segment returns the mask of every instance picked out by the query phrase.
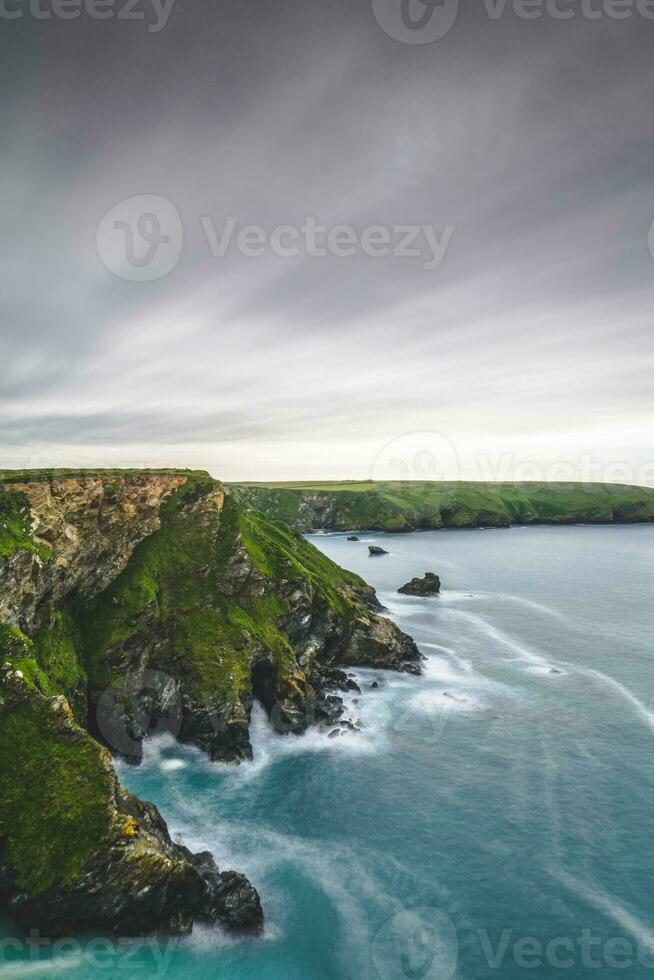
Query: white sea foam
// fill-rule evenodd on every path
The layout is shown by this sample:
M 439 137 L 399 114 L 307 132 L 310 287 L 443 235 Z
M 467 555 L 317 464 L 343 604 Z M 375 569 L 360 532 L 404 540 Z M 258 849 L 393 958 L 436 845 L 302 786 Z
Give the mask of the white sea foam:
M 449 589 L 445 589 L 439 593 L 437 598 L 440 605 L 453 605 L 459 603 L 468 603 L 479 599 L 481 595 L 468 591 L 455 590 Z
M 177 758 L 173 758 L 171 759 L 162 759 L 160 763 L 160 767 L 163 771 L 170 772 L 185 768 L 186 768 L 187 764 L 184 760 Z
M 20 980 L 27 977 L 69 977 L 72 971 L 86 963 L 88 969 L 88 962 L 82 954 L 75 954 L 53 958 L 49 960 L 43 959 L 37 962 L 9 962 L 3 958 L 0 968 L 0 975 L 3 980 Z
M 450 647 L 441 644 L 425 641 L 419 643 L 419 647 L 440 651 L 456 663 L 463 672 L 468 673 L 473 673 L 473 668 L 471 662 L 463 657 Z

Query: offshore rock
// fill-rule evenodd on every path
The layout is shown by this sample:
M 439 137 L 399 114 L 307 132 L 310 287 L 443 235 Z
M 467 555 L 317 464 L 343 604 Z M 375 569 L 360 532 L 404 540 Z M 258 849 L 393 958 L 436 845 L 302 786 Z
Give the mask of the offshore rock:
M 425 597 L 434 596 L 440 593 L 441 585 L 441 581 L 438 575 L 432 572 L 426 572 L 422 578 L 416 577 L 398 589 L 399 593 L 415 596 Z

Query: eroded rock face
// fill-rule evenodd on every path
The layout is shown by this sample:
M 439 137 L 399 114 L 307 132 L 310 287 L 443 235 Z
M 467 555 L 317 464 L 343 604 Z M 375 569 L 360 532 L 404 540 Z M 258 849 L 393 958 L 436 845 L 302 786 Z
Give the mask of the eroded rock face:
M 415 577 L 409 582 L 398 589 L 398 593 L 422 597 L 429 597 L 439 594 L 441 587 L 441 582 L 439 576 L 432 572 L 426 572 L 423 577 Z
M 103 589 L 124 569 L 136 545 L 160 526 L 160 506 L 165 497 L 187 481 L 184 475 L 134 474 L 120 477 L 94 476 L 6 484 L 5 490 L 22 496 L 30 512 L 34 539 L 41 551 L 17 550 L 0 564 L 0 620 L 29 633 L 35 629 L 47 614 L 48 604 L 56 605 L 73 590 L 83 599 Z
M 12 784 L 8 765 L 0 776 L 0 796 L 6 802 L 19 793 L 18 808 L 27 826 L 6 826 L 0 834 L 0 897 L 25 928 L 38 928 L 44 935 L 57 935 L 92 927 L 112 930 L 121 935 L 137 935 L 159 930 L 171 933 L 189 932 L 194 921 L 216 922 L 235 930 L 255 931 L 261 928 L 263 917 L 258 892 L 244 876 L 232 871 L 220 871 L 209 853 L 195 854 L 171 840 L 165 823 L 154 805 L 142 801 L 118 784 L 109 753 L 76 724 L 64 697 L 46 698 L 37 691 L 28 691 L 14 680 L 4 703 L 4 711 L 15 710 L 40 744 L 27 746 L 25 771 L 18 787 Z M 61 862 L 47 850 L 46 860 L 52 859 L 56 880 L 38 881 L 44 870 L 39 864 L 40 835 L 56 833 L 59 839 L 49 847 L 72 851 L 70 860 Z M 88 827 L 74 826 L 79 818 L 94 826 L 80 868 L 74 865 L 75 831 L 89 833 Z M 51 768 L 35 781 L 39 754 L 51 759 Z M 72 806 L 74 793 L 88 794 L 77 815 Z M 32 816 L 49 799 L 52 812 L 42 812 L 43 824 Z M 69 808 L 53 804 L 58 795 L 69 800 Z M 28 833 L 32 833 L 34 854 L 30 853 Z
M 137 764 L 142 757 L 142 743 L 154 718 L 161 721 L 164 729 L 206 751 L 213 760 L 234 764 L 253 758 L 248 726 L 255 698 L 265 709 L 278 732 L 300 734 L 311 726 L 334 723 L 345 710 L 339 692 L 353 689 L 342 667 L 376 667 L 420 674 L 422 658 L 413 640 L 388 619 L 377 614 L 383 610 L 373 589 L 364 583 L 344 587 L 353 606 L 352 615 L 345 616 L 333 608 L 308 576 L 289 581 L 266 575 L 255 565 L 239 534 L 232 543 L 228 559 L 216 576 L 214 593 L 205 599 L 204 612 L 219 609 L 224 595 L 246 607 L 253 602 L 278 602 L 287 610 L 275 623 L 290 645 L 292 655 L 281 670 L 272 651 L 247 630 L 242 631 L 240 659 L 247 667 L 248 681 L 237 699 L 228 699 L 223 692 L 208 682 L 199 693 L 186 682 L 183 670 L 176 670 L 174 679 L 156 670 L 162 663 L 162 652 L 173 642 L 169 623 L 162 620 L 156 607 L 149 604 L 135 624 L 134 633 L 109 651 L 113 660 L 121 665 L 124 681 L 111 700 L 109 713 L 97 698 L 108 694 L 91 689 L 92 713 L 101 718 L 100 733 L 114 750 Z M 216 570 L 203 565 L 202 574 L 210 578 Z

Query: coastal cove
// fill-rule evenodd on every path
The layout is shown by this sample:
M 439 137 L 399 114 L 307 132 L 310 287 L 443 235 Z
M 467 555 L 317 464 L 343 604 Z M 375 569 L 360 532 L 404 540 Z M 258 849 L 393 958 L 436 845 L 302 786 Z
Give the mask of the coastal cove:
M 159 807 L 173 837 L 194 852 L 210 849 L 225 867 L 237 867 L 256 885 L 266 913 L 264 936 L 244 939 L 201 924 L 188 936 L 158 943 L 129 940 L 91 962 L 83 948 L 71 954 L 4 948 L 3 977 L 70 978 L 143 976 L 279 980 L 404 980 L 403 952 L 426 979 L 484 980 L 497 976 L 594 977 L 600 963 L 606 972 L 638 980 L 654 975 L 654 957 L 644 955 L 654 941 L 652 882 L 654 690 L 651 638 L 654 627 L 654 525 L 421 531 L 410 535 L 363 534 L 349 542 L 345 534 L 311 534 L 307 538 L 331 559 L 371 583 L 396 624 L 414 638 L 426 660 L 424 677 L 366 669 L 355 670 L 362 692 L 345 694 L 348 717 L 362 722 L 362 731 L 331 738 L 315 729 L 301 736 L 278 736 L 256 702 L 250 732 L 254 759 L 235 768 L 214 763 L 198 748 L 181 746 L 169 736 L 146 740 L 142 765 L 117 764 L 119 779 L 128 789 Z M 399 586 L 428 570 L 441 576 L 441 595 L 425 598 L 397 594 Z M 438 941 L 432 946 L 413 942 L 416 921 L 432 928 Z M 389 554 L 370 558 L 368 545 L 382 545 Z M 3 919 L 3 935 L 16 936 L 15 926 Z M 132 972 L 119 958 L 130 951 Z

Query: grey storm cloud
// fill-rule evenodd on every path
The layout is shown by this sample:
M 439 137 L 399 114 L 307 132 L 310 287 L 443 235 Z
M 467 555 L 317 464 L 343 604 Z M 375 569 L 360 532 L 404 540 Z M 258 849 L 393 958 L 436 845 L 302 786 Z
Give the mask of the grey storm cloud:
M 205 464 L 224 478 L 368 477 L 379 447 L 407 433 L 440 432 L 465 458 L 508 451 L 518 458 L 573 461 L 588 453 L 605 462 L 625 459 L 637 475 L 651 459 L 654 265 L 647 238 L 654 215 L 654 77 L 650 69 L 654 22 L 638 17 L 521 20 L 509 6 L 494 20 L 483 3 L 462 6 L 452 31 L 432 44 L 402 44 L 381 31 L 369 2 L 176 0 L 161 31 L 137 20 L 57 19 L 37 20 L 29 14 L 2 23 L 0 129 L 2 145 L 0 465 Z M 423 256 L 352 254 L 247 256 L 232 245 L 222 257 L 211 254 L 206 222 L 219 234 L 230 216 L 242 226 L 300 228 L 308 217 L 329 228 L 425 226 L 452 234 L 439 267 L 426 269 Z M 122 200 L 153 194 L 170 201 L 181 218 L 184 244 L 177 264 L 162 278 L 137 283 L 115 275 L 98 254 L 95 234 L 103 217 Z

